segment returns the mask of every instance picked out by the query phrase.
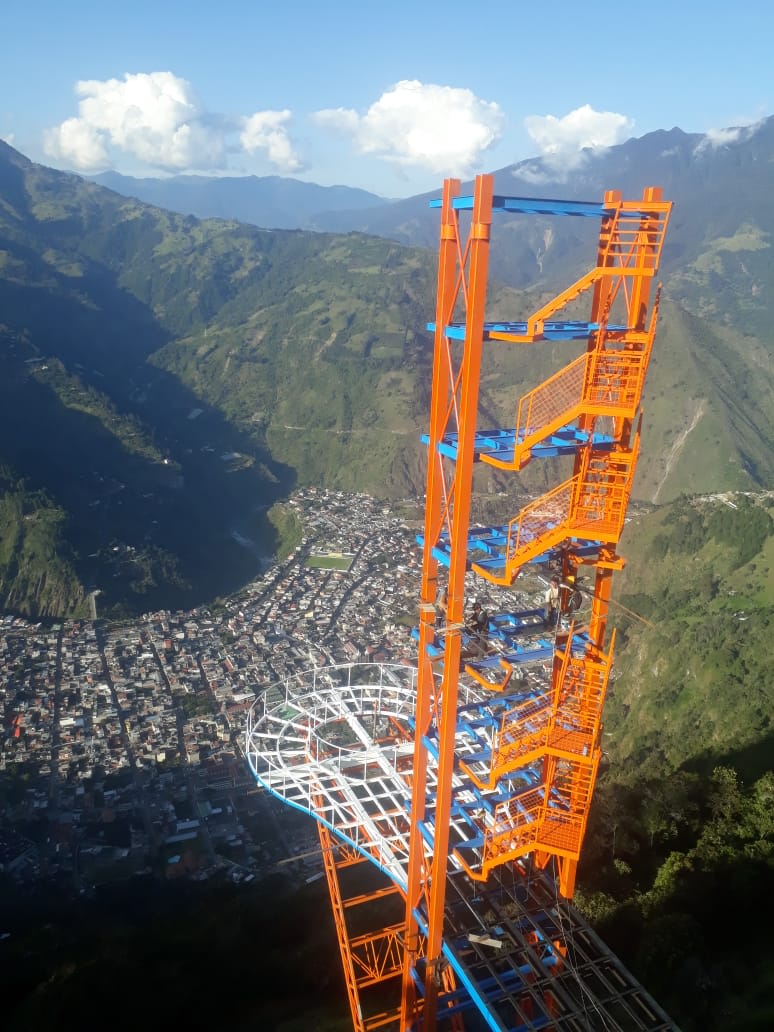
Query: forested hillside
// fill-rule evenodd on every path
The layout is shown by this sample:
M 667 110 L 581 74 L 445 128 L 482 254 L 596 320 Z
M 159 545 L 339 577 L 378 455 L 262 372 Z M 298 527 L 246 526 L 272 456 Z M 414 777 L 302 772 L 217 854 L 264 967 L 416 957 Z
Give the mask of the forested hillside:
M 684 1030 L 768 1029 L 774 1016 L 774 952 L 766 926 L 759 919 L 761 903 L 774 889 L 774 498 L 770 493 L 684 498 L 655 511 L 641 512 L 628 524 L 620 547 L 628 566 L 619 576 L 611 613 L 618 632 L 614 678 L 606 702 L 604 745 L 607 769 L 598 786 L 580 872 L 582 888 L 576 902 L 597 923 L 605 939 L 641 977 Z
M 66 514 L 52 503 L 43 492 L 29 492 L 23 483 L 15 482 L 8 471 L 0 469 L 0 598 L 4 609 L 19 612 L 31 612 L 44 616 L 57 616 L 63 613 L 86 615 L 84 592 L 76 573 L 63 530 Z
M 432 341 L 424 328 L 433 311 L 436 254 L 375 237 L 263 230 L 230 222 L 199 221 L 129 200 L 84 180 L 32 164 L 6 144 L 0 144 L 0 455 L 14 480 L 46 495 L 65 515 L 60 534 L 83 590 L 98 585 L 103 612 L 137 612 L 160 605 L 184 606 L 239 588 L 277 544 L 266 509 L 298 483 L 315 483 L 395 497 L 422 493 L 425 461 L 418 438 L 427 421 Z M 768 300 L 758 284 L 769 249 L 765 229 L 751 233 L 726 218 L 711 240 L 675 209 L 660 329 L 644 401 L 643 448 L 634 495 L 659 504 L 686 493 L 767 487 L 774 477 L 774 440 L 769 400 L 774 389 L 771 336 L 759 328 Z M 528 314 L 592 263 L 593 240 L 575 219 L 554 227 L 511 220 L 494 234 L 493 259 L 509 283 L 492 286 L 492 316 L 510 318 Z M 525 349 L 506 345 L 487 349 L 482 376 L 482 425 L 512 424 L 519 396 L 562 365 L 573 346 L 549 344 Z M 476 482 L 477 497 L 486 501 L 505 486 L 497 477 L 483 472 Z M 531 275 L 529 294 L 518 291 L 520 255 L 545 272 Z M 28 586 L 13 595 L 30 614 L 47 608 Z M 521 484 L 534 492 L 549 478 L 535 462 Z M 670 187 L 696 168 L 688 160 L 670 164 Z M 737 283 L 730 295 L 712 288 L 717 275 Z M 591 186 L 589 169 L 567 193 Z M 743 266 L 748 269 L 750 293 L 743 303 Z M 548 251 L 535 265 L 538 236 Z M 656 143 L 640 143 L 641 156 Z
M 99 585 L 102 612 L 135 612 L 161 605 L 183 607 L 241 587 L 275 549 L 275 530 L 265 510 L 298 480 L 346 482 L 350 487 L 408 486 L 399 442 L 407 434 L 419 454 L 416 393 L 425 391 L 420 340 L 431 296 L 429 256 L 371 238 L 260 231 L 231 223 L 202 223 L 132 202 L 76 178 L 36 166 L 0 143 L 0 402 L 0 454 L 14 479 L 46 495 L 67 515 L 61 529 L 82 585 Z M 25 587 L 14 594 L 22 612 L 43 613 L 47 605 Z M 353 427 L 387 429 L 366 441 L 344 434 Z M 349 455 L 361 458 L 350 470 Z
M 618 727 L 609 748 L 612 757 L 644 771 L 658 770 L 690 760 L 694 765 L 724 759 L 730 741 L 739 753 L 771 734 L 774 704 L 774 492 L 762 495 L 726 494 L 722 496 L 684 498 L 667 507 L 631 521 L 625 531 L 620 550 L 629 559 L 618 584 L 620 607 L 616 612 L 621 656 L 615 688 L 610 694 L 608 717 Z M 753 761 L 743 767 L 745 776 L 761 773 Z

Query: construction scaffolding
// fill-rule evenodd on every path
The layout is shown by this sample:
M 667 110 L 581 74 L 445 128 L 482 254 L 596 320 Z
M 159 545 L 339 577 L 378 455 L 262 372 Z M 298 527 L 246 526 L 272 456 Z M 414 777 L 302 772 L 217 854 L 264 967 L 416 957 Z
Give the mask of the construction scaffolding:
M 257 779 L 281 799 L 317 819 L 355 1030 L 527 1029 L 671 1029 L 675 1026 L 594 934 L 570 903 L 601 755 L 601 719 L 615 643 L 606 626 L 612 574 L 623 565 L 618 549 L 638 457 L 643 387 L 656 331 L 658 292 L 654 285 L 671 206 L 654 187 L 632 202 L 608 191 L 601 203 L 495 197 L 493 176 L 479 176 L 469 197 L 456 180 L 446 180 L 440 201 L 440 236 L 433 367 L 424 530 L 417 538 L 423 554 L 416 670 L 373 664 L 318 670 L 266 692 L 250 715 L 247 754 Z M 522 322 L 487 322 L 489 256 L 493 219 L 503 213 L 598 219 L 600 227 L 595 266 Z M 585 349 L 514 405 L 514 426 L 486 429 L 478 427 L 482 354 L 485 348 L 585 341 Z M 528 504 L 503 526 L 471 526 L 473 474 L 476 463 L 518 475 L 535 458 L 560 456 L 573 468 L 570 476 Z M 526 566 L 557 578 L 551 609 L 514 610 L 498 603 Z M 487 610 L 472 627 L 465 594 L 476 578 L 487 592 Z

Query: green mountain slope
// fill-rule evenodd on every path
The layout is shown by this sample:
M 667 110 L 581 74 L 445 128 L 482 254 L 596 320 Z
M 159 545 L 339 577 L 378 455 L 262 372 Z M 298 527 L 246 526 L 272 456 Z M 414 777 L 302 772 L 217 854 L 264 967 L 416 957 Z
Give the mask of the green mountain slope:
M 759 777 L 763 770 L 755 764 L 756 746 L 771 736 L 774 718 L 774 492 L 756 495 L 736 493 L 680 499 L 668 506 L 634 518 L 626 527 L 620 548 L 628 563 L 617 583 L 619 607 L 614 615 L 621 634 L 619 665 L 606 716 L 611 735 L 608 749 L 614 761 L 655 772 L 687 763 L 707 766 L 726 758 L 730 752 L 752 751 L 742 765 L 745 774 Z
M 412 250 L 378 237 L 260 230 L 248 226 L 179 216 L 124 198 L 83 180 L 35 165 L 0 143 L 0 457 L 32 491 L 43 490 L 67 515 L 65 533 L 81 583 L 102 589 L 102 605 L 135 611 L 161 605 L 183 605 L 232 590 L 249 578 L 277 540 L 264 510 L 296 483 L 319 483 L 394 497 L 422 492 L 424 460 L 418 436 L 427 422 L 432 343 L 423 328 L 433 309 L 436 251 Z M 770 405 L 772 382 L 771 342 L 709 312 L 711 323 L 670 299 L 669 283 L 645 401 L 643 451 L 635 494 L 644 500 L 666 502 L 681 492 L 766 487 L 774 471 Z M 565 362 L 571 348 L 559 344 L 525 349 L 507 346 L 486 350 L 482 383 L 482 425 L 512 425 L 519 396 Z M 544 285 L 527 296 L 492 284 L 493 315 L 527 314 L 550 295 Z M 558 228 L 550 241 L 568 264 L 580 229 L 572 225 L 564 244 Z M 528 248 L 531 239 L 508 227 L 495 243 Z M 523 485 L 537 491 L 547 480 L 546 469 L 534 462 Z M 483 472 L 476 485 L 484 499 L 503 485 L 495 476 Z M 720 240 L 721 254 L 746 255 Z M 695 252 L 679 275 L 693 276 Z
M 644 419 L 643 450 L 635 488 L 636 497 L 654 502 L 668 501 L 684 493 L 690 494 L 725 489 L 752 489 L 774 483 L 774 423 L 770 401 L 774 388 L 774 363 L 764 341 L 726 327 L 714 326 L 670 302 L 664 303 L 661 321 L 643 398 Z
M 56 616 L 64 612 L 87 616 L 84 591 L 76 573 L 64 533 L 65 513 L 40 492 L 30 494 L 21 483 L 12 481 L 7 470 L 0 470 L 0 605 L 5 610 L 47 616 Z
M 693 496 L 637 515 L 628 523 L 620 546 L 628 565 L 616 578 L 611 616 L 618 629 L 615 666 L 605 709 L 604 747 L 609 762 L 597 788 L 582 859 L 577 904 L 595 921 L 606 941 L 646 984 L 685 1032 L 769 1028 L 772 1016 L 774 952 L 760 906 L 774 888 L 774 493 Z
M 68 516 L 65 532 L 82 582 L 100 586 L 102 610 L 120 606 L 135 611 L 161 605 L 185 606 L 241 586 L 275 548 L 275 531 L 264 510 L 292 485 L 298 473 L 309 479 L 327 479 L 355 486 L 359 474 L 349 457 L 359 454 L 364 488 L 408 482 L 399 469 L 393 478 L 388 473 L 416 408 L 418 333 L 430 304 L 430 257 L 377 239 L 263 231 L 221 222 L 202 223 L 129 201 L 82 180 L 35 166 L 3 144 L 0 148 L 0 408 L 0 457 L 33 491 L 43 489 Z M 337 432 L 381 423 L 392 429 L 383 457 L 374 449 Z M 387 377 L 393 374 L 399 383 L 396 401 Z
M 294 469 L 301 482 L 326 482 L 339 487 L 379 492 L 405 491 L 410 482 L 396 466 L 408 451 L 417 455 L 421 411 L 425 409 L 429 354 L 421 328 L 431 299 L 431 256 L 424 252 L 409 251 L 373 238 L 296 235 L 284 243 L 289 248 L 260 281 L 245 287 L 236 300 L 222 308 L 215 325 L 170 342 L 152 361 L 176 376 L 246 433 L 264 436 L 272 455 Z

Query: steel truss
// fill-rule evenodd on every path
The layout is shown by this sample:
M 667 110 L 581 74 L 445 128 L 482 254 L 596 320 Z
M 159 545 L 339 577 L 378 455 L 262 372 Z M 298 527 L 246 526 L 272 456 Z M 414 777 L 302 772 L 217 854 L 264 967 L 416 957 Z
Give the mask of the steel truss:
M 654 1032 L 675 1027 L 557 890 L 553 869 L 539 870 L 529 857 L 494 867 L 485 883 L 470 877 L 463 860 L 452 854 L 446 876 L 445 931 L 441 963 L 430 969 L 426 958 L 427 912 L 419 908 L 417 942 L 406 944 L 403 917 L 408 861 L 407 848 L 384 849 L 384 827 L 392 821 L 407 843 L 411 830 L 409 802 L 413 773 L 404 748 L 414 724 L 414 671 L 402 666 L 361 664 L 312 671 L 271 687 L 250 712 L 247 737 L 248 761 L 258 781 L 279 799 L 317 818 L 354 1029 L 360 1032 L 399 1028 L 399 992 L 405 953 L 411 947 L 414 976 L 420 998 L 437 982 L 439 1029 L 536 1029 L 545 1027 Z M 475 746 L 470 731 L 492 706 L 493 697 L 476 684 L 464 686 L 456 739 L 459 755 L 473 765 Z M 452 818 L 451 840 L 461 841 L 471 827 L 464 806 L 474 807 L 481 798 L 497 799 L 497 793 L 476 787 L 461 765 L 453 789 L 459 805 Z M 539 669 L 530 671 L 523 698 L 539 701 L 548 687 Z M 428 813 L 423 848 L 429 863 L 436 824 Z M 435 749 L 430 749 L 427 781 L 431 788 L 438 782 Z M 504 707 L 509 696 L 496 697 Z
M 605 633 L 612 574 L 624 564 L 617 552 L 639 453 L 642 392 L 656 331 L 658 292 L 653 289 L 671 205 L 652 187 L 636 202 L 609 191 L 601 204 L 495 197 L 492 176 L 479 176 L 471 196 L 461 196 L 459 181 L 446 180 L 440 202 L 440 237 L 430 421 L 421 587 L 417 670 L 374 664 L 317 670 L 268 690 L 250 713 L 247 756 L 258 780 L 281 799 L 317 818 L 355 1029 L 433 1030 L 437 1028 L 655 1030 L 675 1027 L 570 906 L 601 753 L 601 719 L 615 641 Z M 499 212 L 596 218 L 601 222 L 595 266 L 566 290 L 518 323 L 485 321 L 491 224 Z M 513 427 L 485 429 L 477 425 L 483 347 L 586 341 L 586 349 L 515 403 Z M 476 462 L 516 474 L 535 458 L 571 455 L 573 475 L 526 506 L 503 526 L 470 526 L 473 469 Z M 512 584 L 526 564 L 542 564 L 561 578 L 558 626 L 547 632 L 539 611 L 490 613 L 483 648 L 476 649 L 465 620 L 466 582 L 476 575 L 489 592 Z M 348 894 L 342 882 L 367 861 L 385 884 Z M 581 570 L 593 579 L 583 620 L 576 614 Z M 385 894 L 400 898 L 404 920 L 380 917 Z M 368 910 L 375 915 L 366 931 L 350 917 Z M 447 601 L 442 615 L 436 601 L 445 578 Z M 376 986 L 378 1003 L 364 1008 L 365 997 Z M 383 989 L 393 991 L 395 1004 L 384 1007 Z

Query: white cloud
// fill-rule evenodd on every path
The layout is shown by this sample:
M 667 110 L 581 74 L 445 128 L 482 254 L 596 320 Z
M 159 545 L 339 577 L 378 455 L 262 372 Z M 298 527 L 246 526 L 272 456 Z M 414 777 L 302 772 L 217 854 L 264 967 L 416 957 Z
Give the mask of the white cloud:
M 285 173 L 301 171 L 303 164 L 294 149 L 285 126 L 291 115 L 290 110 L 258 112 L 244 119 L 240 142 L 247 153 L 254 154 L 256 150 L 265 150 L 270 161 L 281 172 Z
M 588 103 L 560 118 L 553 115 L 540 116 L 536 115 L 528 116 L 524 121 L 525 127 L 546 163 L 553 166 L 575 167 L 583 161 L 583 148 L 606 148 L 623 142 L 633 130 L 634 121 L 625 115 L 612 112 L 596 112 Z
M 66 120 L 56 127 L 45 132 L 44 139 L 44 149 L 48 155 L 71 162 L 76 169 L 87 170 L 103 168 L 110 164 L 106 144 L 106 137 L 93 126 L 82 119 L 73 117 Z
M 696 156 L 708 150 L 713 150 L 739 142 L 745 141 L 755 134 L 765 119 L 743 126 L 708 130 L 694 150 Z
M 340 108 L 319 111 L 314 116 L 318 124 L 351 135 L 360 153 L 374 155 L 398 165 L 422 167 L 433 173 L 466 176 L 479 169 L 482 154 L 501 137 L 505 117 L 496 103 L 483 101 L 466 89 L 422 83 L 416 80 L 403 80 L 387 91 L 361 117 L 354 111 Z
M 44 147 L 48 155 L 82 171 L 92 171 L 112 166 L 119 153 L 150 166 L 172 172 L 188 170 L 211 171 L 225 168 L 230 136 L 243 124 L 243 146 L 252 153 L 259 148 L 264 148 L 270 161 L 282 171 L 297 169 L 301 164 L 295 156 L 284 124 L 290 116 L 290 112 L 262 112 L 241 120 L 208 113 L 188 82 L 170 72 L 125 74 L 122 79 L 78 81 L 75 92 L 79 98 L 78 115 L 45 132 Z M 244 144 L 245 136 L 251 146 Z
M 704 137 L 705 146 L 712 148 L 716 148 L 737 142 L 742 135 L 742 128 L 713 129 L 708 130 Z
M 313 119 L 321 125 L 335 130 L 339 132 L 355 135 L 357 133 L 360 119 L 356 112 L 352 110 L 341 108 L 329 109 L 319 111 L 313 114 Z
M 12 146 L 16 135 L 12 132 L 5 134 L 0 134 L 0 140 L 6 143 L 10 146 Z
M 539 160 L 529 162 L 521 162 L 512 174 L 515 179 L 536 185 L 554 181 L 562 176 L 557 176 L 557 170 L 552 166 L 548 166 Z
M 109 165 L 111 147 L 152 166 L 177 171 L 191 167 L 212 168 L 222 167 L 225 149 L 222 131 L 207 124 L 207 117 L 189 83 L 169 72 L 126 74 L 123 79 L 78 81 L 75 93 L 80 97 L 78 117 L 70 118 L 46 133 L 44 143 L 46 154 L 67 161 L 77 169 L 91 170 Z

